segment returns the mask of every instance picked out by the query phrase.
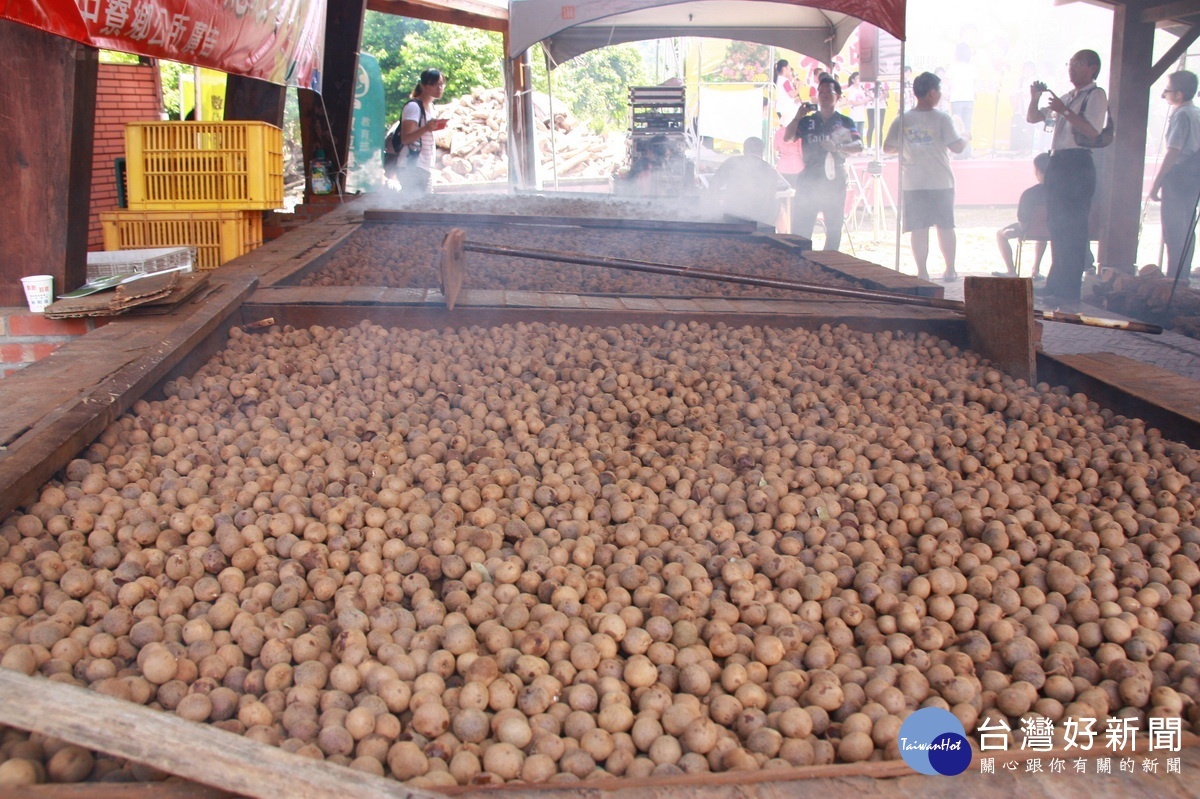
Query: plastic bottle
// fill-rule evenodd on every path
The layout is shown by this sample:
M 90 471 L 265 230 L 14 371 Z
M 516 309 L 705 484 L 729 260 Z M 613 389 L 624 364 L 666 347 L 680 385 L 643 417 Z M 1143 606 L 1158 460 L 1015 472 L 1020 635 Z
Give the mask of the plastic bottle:
M 330 175 L 330 166 L 323 149 L 317 149 L 314 159 L 310 163 L 310 182 L 313 195 L 326 195 L 333 192 L 333 185 Z

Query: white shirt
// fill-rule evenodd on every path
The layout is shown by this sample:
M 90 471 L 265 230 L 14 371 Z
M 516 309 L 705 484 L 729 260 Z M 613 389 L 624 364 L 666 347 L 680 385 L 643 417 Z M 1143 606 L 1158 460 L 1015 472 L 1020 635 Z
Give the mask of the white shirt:
M 1104 90 L 1096 86 L 1095 81 L 1069 92 L 1060 98 L 1072 112 L 1085 117 L 1098 133 L 1104 127 L 1108 111 L 1108 101 Z M 1056 121 L 1051 147 L 1052 151 L 1080 148 L 1075 139 L 1075 130 L 1066 119 L 1060 118 Z
M 421 150 L 414 165 L 429 172 L 433 172 L 433 157 L 435 150 L 434 136 L 432 130 L 427 130 L 420 136 Z M 422 123 L 421 116 L 420 100 L 406 103 L 402 111 L 402 120 L 409 120 L 416 122 L 419 127 Z M 430 108 L 425 113 L 425 123 L 437 118 L 436 108 Z M 405 165 L 408 148 L 407 144 L 402 150 L 399 161 L 400 165 Z

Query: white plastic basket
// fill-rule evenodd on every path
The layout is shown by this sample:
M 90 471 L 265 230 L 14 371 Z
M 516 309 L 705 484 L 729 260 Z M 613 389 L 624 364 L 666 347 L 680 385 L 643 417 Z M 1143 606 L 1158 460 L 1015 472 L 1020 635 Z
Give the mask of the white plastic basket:
M 196 262 L 196 249 L 192 247 L 171 247 L 98 252 L 89 252 L 87 260 L 87 281 L 91 281 L 112 276 L 151 273 L 174 269 L 191 272 Z

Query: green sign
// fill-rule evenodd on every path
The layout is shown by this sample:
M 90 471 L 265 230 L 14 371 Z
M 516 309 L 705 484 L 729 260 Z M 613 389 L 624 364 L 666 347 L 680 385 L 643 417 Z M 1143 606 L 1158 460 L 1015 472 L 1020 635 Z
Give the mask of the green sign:
M 357 81 L 355 91 L 347 187 L 350 192 L 363 192 L 379 190 L 384 184 L 383 175 L 382 150 L 387 128 L 385 93 L 381 73 L 377 59 L 370 54 L 360 53 L 358 57 Z

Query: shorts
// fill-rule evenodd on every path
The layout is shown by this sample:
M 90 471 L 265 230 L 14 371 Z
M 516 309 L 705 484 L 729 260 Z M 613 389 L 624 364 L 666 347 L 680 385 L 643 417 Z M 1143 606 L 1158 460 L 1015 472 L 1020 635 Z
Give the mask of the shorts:
M 936 227 L 946 229 L 954 229 L 954 188 L 949 189 L 907 190 L 903 191 L 903 231 L 908 232 Z

